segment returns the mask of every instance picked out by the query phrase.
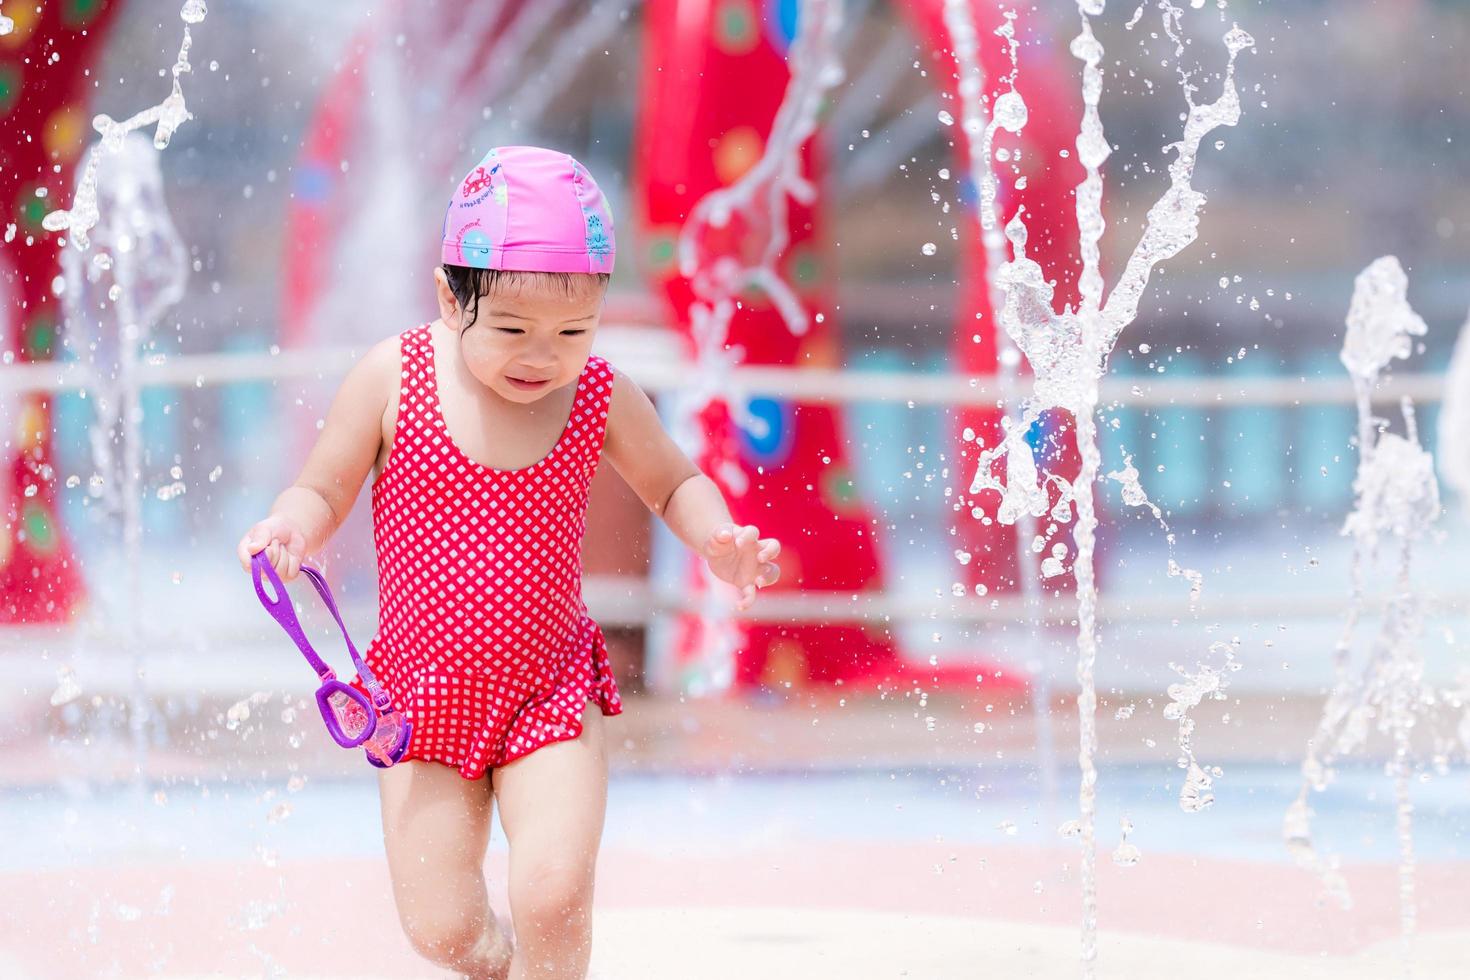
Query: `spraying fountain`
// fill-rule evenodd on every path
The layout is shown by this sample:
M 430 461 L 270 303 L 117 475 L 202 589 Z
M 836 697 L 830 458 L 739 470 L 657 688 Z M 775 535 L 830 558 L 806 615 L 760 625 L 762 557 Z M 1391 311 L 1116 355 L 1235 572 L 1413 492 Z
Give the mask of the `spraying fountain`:
M 95 419 L 89 434 L 94 470 L 87 491 L 120 520 L 125 594 L 119 611 L 122 627 L 119 648 L 133 663 L 129 721 L 135 752 L 135 785 L 142 786 L 149 716 L 142 611 L 142 506 L 144 467 L 140 363 L 162 313 L 182 299 L 189 269 L 185 247 L 171 221 L 164 197 L 157 148 L 143 136 L 130 132 L 110 148 L 92 147 L 82 179 L 90 179 L 92 219 L 89 249 L 68 248 L 63 254 L 67 327 L 62 340 L 76 361 L 86 366 Z M 51 704 L 58 705 L 78 693 L 65 677 Z M 176 481 L 159 491 L 161 495 L 180 493 L 184 484 Z M 98 158 L 109 155 L 107 167 L 99 169 Z
M 1394 360 L 1410 356 L 1413 338 L 1426 334 L 1426 323 L 1407 302 L 1407 277 L 1397 259 L 1389 255 L 1377 260 L 1357 276 L 1341 358 L 1352 379 L 1357 400 L 1359 465 L 1354 483 L 1355 505 L 1341 531 L 1352 538 L 1351 599 L 1347 618 L 1334 652 L 1336 678 L 1303 761 L 1301 790 L 1285 815 L 1283 830 L 1287 848 L 1300 866 L 1319 875 L 1328 894 L 1348 908 L 1351 894 L 1334 858 L 1319 852 L 1312 838 L 1310 795 L 1329 789 L 1337 762 L 1366 748 L 1375 731 L 1388 739 L 1392 750 L 1386 769 L 1394 782 L 1399 853 L 1399 927 L 1405 944 L 1415 931 L 1413 805 L 1409 793 L 1410 778 L 1425 767 L 1413 748 L 1416 729 L 1423 730 L 1437 707 L 1450 699 L 1424 680 L 1424 659 L 1420 645 L 1425 609 L 1409 578 L 1414 545 L 1428 533 L 1441 511 L 1433 458 L 1420 444 L 1413 404 L 1406 396 L 1401 402 L 1404 434 L 1388 431 L 1389 423 L 1372 415 L 1372 392 Z M 1381 544 L 1397 553 L 1396 572 L 1386 610 L 1361 667 L 1353 665 L 1358 624 L 1367 611 L 1366 581 Z
M 140 800 L 145 792 L 150 703 L 146 679 L 146 645 L 141 618 L 142 488 L 143 462 L 140 358 L 162 313 L 182 298 L 188 271 L 186 250 L 167 212 L 158 157 L 179 125 L 189 118 L 179 78 L 189 72 L 190 26 L 200 24 L 206 15 L 204 0 L 187 0 L 181 10 L 184 30 L 168 97 L 120 122 L 100 113 L 92 122 L 100 136 L 80 171 L 72 208 L 53 211 L 42 222 L 47 230 L 67 233 L 63 258 L 67 322 L 63 343 L 87 369 L 88 392 L 95 407 L 95 423 L 89 435 L 95 469 L 87 489 L 120 519 L 125 587 L 120 648 L 133 664 L 128 722 L 134 750 L 133 790 Z M 82 693 L 75 677 L 63 667 L 50 703 L 60 706 Z M 151 142 L 136 132 L 149 125 L 156 127 Z M 183 491 L 177 480 L 160 492 L 170 494 Z
M 811 205 L 817 188 L 802 174 L 803 149 L 816 130 L 818 114 L 829 91 L 845 77 L 835 46 L 843 20 L 840 0 L 813 0 L 804 5 L 789 55 L 790 79 L 760 159 L 733 184 L 708 193 L 695 204 L 681 229 L 677 245 L 680 274 L 690 281 L 693 297 L 690 310 L 694 384 L 681 391 L 674 408 L 672 432 L 686 453 L 708 470 L 738 498 L 749 490 L 746 475 L 729 455 L 707 437 L 700 421 L 716 403 L 725 402 L 735 424 L 763 439 L 770 423 L 750 412 L 744 400 L 726 395 L 735 388 L 731 370 L 742 360 L 743 349 L 729 343 L 730 326 L 742 294 L 755 287 L 768 297 L 793 336 L 807 333 L 811 321 L 799 297 L 778 269 L 789 244 L 788 199 Z M 693 680 L 694 693 L 728 690 L 734 682 L 736 653 L 744 641 L 742 627 L 727 615 L 728 599 L 700 563 L 695 565 L 698 591 L 702 598 L 694 627 L 698 634 L 699 672 Z
M 1095 821 L 1096 803 L 1096 696 L 1094 670 L 1098 649 L 1094 552 L 1097 521 L 1093 494 L 1101 466 L 1096 417 L 1100 382 L 1107 371 L 1107 360 L 1123 329 L 1136 319 L 1143 292 L 1156 264 L 1177 254 L 1197 237 L 1199 213 L 1206 198 L 1190 184 L 1202 139 L 1219 126 L 1235 126 L 1242 112 L 1234 79 L 1235 57 L 1255 43 L 1248 33 L 1235 26 L 1223 38 L 1228 57 L 1219 98 L 1213 103 L 1196 103 L 1190 73 L 1180 69 L 1188 111 L 1181 140 L 1168 147 L 1177 154 L 1169 167 L 1170 187 L 1149 211 L 1146 225 L 1114 289 L 1104 302 L 1104 282 L 1099 266 L 1103 231 L 1101 167 L 1111 153 L 1098 112 L 1103 86 L 1103 47 L 1094 34 L 1090 18 L 1103 14 L 1106 0 L 1078 0 L 1081 29 L 1069 49 L 1083 64 L 1084 115 L 1076 147 L 1087 176 L 1077 188 L 1077 212 L 1083 265 L 1079 307 L 1054 310 L 1054 286 L 1044 279 L 1040 265 L 1026 256 L 1027 228 L 1021 212 L 1004 229 L 1015 255 L 995 272 L 1004 299 L 999 321 L 1032 368 L 1032 393 L 1022 400 L 1019 420 L 1006 418 L 1002 442 L 982 451 L 970 493 L 993 490 L 1001 496 L 994 518 L 1006 524 L 1032 518 L 1063 526 L 1076 516 L 1073 570 L 1077 582 L 1079 715 L 1080 818 L 1063 825 L 1063 834 L 1081 838 L 1082 862 L 1084 976 L 1093 977 L 1097 922 Z M 988 148 L 997 128 L 1016 134 L 1027 124 L 1026 107 L 1013 74 L 993 104 L 988 122 L 981 101 L 983 83 L 973 62 L 961 84 L 968 137 L 982 140 L 981 153 L 973 155 L 982 197 L 982 228 L 994 233 L 996 184 Z M 1049 410 L 1066 411 L 1074 420 L 1083 469 L 1074 481 L 1040 471 L 1026 432 Z M 1158 2 L 1166 34 L 1183 54 L 1179 31 L 1183 12 L 1166 0 Z M 1148 500 L 1129 465 L 1136 478 L 1124 483 L 1124 502 L 1143 506 Z M 954 23 L 963 28 L 958 43 L 972 44 L 961 5 L 955 5 Z M 1198 594 L 1199 577 L 1171 562 L 1170 573 L 1188 578 L 1192 595 Z M 1137 853 L 1120 845 L 1120 863 L 1133 863 Z M 1051 555 L 1058 567 L 1066 556 L 1064 549 Z M 1136 24 L 1147 4 L 1142 4 L 1128 26 Z M 1059 491 L 1053 502 L 1046 484 Z M 977 519 L 992 520 L 977 507 Z

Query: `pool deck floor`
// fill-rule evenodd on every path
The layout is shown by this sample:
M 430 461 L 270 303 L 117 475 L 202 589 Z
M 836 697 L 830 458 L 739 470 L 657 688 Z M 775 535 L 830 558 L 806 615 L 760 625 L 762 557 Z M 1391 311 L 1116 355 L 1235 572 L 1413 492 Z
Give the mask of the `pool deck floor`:
M 1063 840 L 980 842 L 973 836 L 857 839 L 852 834 L 764 840 L 758 835 L 658 842 L 613 834 L 599 857 L 593 980 L 1080 978 L 1078 853 Z M 399 929 L 381 854 L 310 856 L 311 849 L 210 858 L 209 829 L 190 826 L 193 856 L 143 842 L 108 855 L 0 862 L 0 928 L 0 976 L 8 980 L 158 977 L 414 978 L 447 976 L 416 956 Z M 1100 978 L 1372 980 L 1404 976 L 1396 867 L 1391 860 L 1344 864 L 1356 903 L 1346 910 L 1324 901 L 1318 882 L 1282 857 L 1279 835 L 1257 841 L 1262 860 L 1157 850 L 1130 868 L 1113 864 L 1116 824 L 1099 830 Z M 780 702 L 670 703 L 630 697 L 625 715 L 609 724 L 615 770 L 638 773 L 697 773 L 955 767 L 983 760 L 1029 765 L 1035 760 L 1035 717 L 1024 704 L 936 696 L 923 705 L 904 694 L 878 701 L 795 695 Z M 321 782 L 365 778 L 363 760 L 330 744 L 310 711 L 284 723 L 281 694 L 268 694 L 247 723 L 227 731 L 210 706 L 195 712 L 144 758 L 148 783 L 183 788 L 224 777 L 234 787 L 281 785 L 290 774 Z M 125 785 L 139 759 L 122 739 L 78 748 L 79 733 L 45 714 L 2 741 L 10 759 L 3 789 L 23 795 L 73 787 L 82 808 L 96 787 Z M 1440 855 L 1417 868 L 1418 934 L 1409 947 L 1417 980 L 1470 977 L 1470 861 Z M 1214 759 L 1289 760 L 1304 744 L 1317 704 L 1275 698 L 1201 706 L 1197 741 Z M 1173 725 L 1160 719 L 1157 705 L 1122 722 L 1109 703 L 1099 713 L 1104 758 L 1114 765 L 1169 763 Z M 504 911 L 505 852 L 493 847 L 485 865 L 495 908 Z M 1059 756 L 1071 756 L 1076 721 L 1060 703 L 1052 713 Z M 1063 775 L 1062 806 L 1073 807 L 1076 787 Z M 25 840 L 6 834 L 7 847 L 25 848 Z

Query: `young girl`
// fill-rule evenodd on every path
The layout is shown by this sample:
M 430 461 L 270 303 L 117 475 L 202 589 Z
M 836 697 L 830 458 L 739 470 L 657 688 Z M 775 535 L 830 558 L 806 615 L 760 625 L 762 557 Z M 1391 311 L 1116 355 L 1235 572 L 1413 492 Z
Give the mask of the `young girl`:
M 586 170 L 568 155 L 529 146 L 492 149 L 452 196 L 444 226 L 443 266 L 434 270 L 440 318 L 377 344 L 348 374 L 298 479 L 238 544 L 242 566 L 261 550 L 288 581 L 345 519 L 369 470 L 376 470 L 370 497 L 380 582 L 380 625 L 365 658 L 413 726 L 405 760 L 379 773 L 385 846 L 399 919 L 413 948 L 434 962 L 472 978 L 581 980 L 589 963 L 594 869 L 604 815 L 607 773 L 603 717 L 622 711 L 602 634 L 581 600 L 580 552 L 590 480 L 603 454 L 651 510 L 706 560 L 713 574 L 737 587 L 741 609 L 778 576 L 779 543 L 734 523 L 718 489 L 673 443 L 640 387 L 591 351 L 615 254 L 612 221 L 602 194 Z M 482 869 L 495 801 L 510 845 L 509 894 L 515 948 L 491 911 Z

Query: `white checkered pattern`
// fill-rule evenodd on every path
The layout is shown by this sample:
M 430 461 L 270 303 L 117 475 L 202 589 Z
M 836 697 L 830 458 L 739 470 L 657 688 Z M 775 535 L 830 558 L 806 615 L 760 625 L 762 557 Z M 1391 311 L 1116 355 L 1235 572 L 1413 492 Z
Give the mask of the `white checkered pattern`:
M 614 374 L 606 361 L 593 355 L 580 376 L 569 421 L 558 443 L 544 459 L 520 470 L 497 470 L 470 459 L 451 439 L 439 408 L 429 325 L 403 333 L 401 395 L 390 457 L 371 494 L 380 583 L 380 623 L 364 658 L 414 727 L 407 756 L 453 765 L 469 780 L 549 743 L 579 736 L 581 710 L 590 698 L 606 716 L 622 712 L 602 632 L 581 601 L 581 550 L 589 486 L 601 455 Z

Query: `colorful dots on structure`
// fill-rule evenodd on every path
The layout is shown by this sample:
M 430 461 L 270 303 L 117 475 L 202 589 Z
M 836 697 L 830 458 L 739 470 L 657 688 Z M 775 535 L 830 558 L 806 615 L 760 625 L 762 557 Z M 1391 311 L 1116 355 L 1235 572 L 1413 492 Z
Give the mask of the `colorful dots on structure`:
M 813 324 L 808 333 L 804 335 L 797 349 L 795 364 L 802 367 L 836 370 L 842 366 L 840 354 L 834 331 L 830 329 L 832 321 L 828 319 L 821 324 Z
M 87 133 L 85 117 L 79 106 L 67 105 L 54 111 L 43 125 L 41 133 L 44 148 L 52 159 L 59 162 L 72 162 L 78 157 L 86 142 Z
M 21 412 L 17 423 L 18 449 L 24 450 L 42 446 L 48 429 L 48 421 L 39 399 L 32 398 L 27 400 Z
M 763 21 L 765 33 L 769 43 L 784 57 L 796 35 L 797 31 L 801 4 L 799 0 L 764 0 L 764 12 Z
M 62 23 L 70 29 L 80 29 L 88 25 L 101 11 L 106 4 L 108 0 L 64 0 L 62 12 Z
M 791 453 L 795 427 L 791 404 L 785 401 L 767 398 L 752 398 L 747 405 L 747 412 L 754 417 L 755 423 L 751 428 L 740 427 L 740 437 L 745 456 L 754 465 L 773 467 L 784 465 Z
M 30 234 L 43 234 L 42 220 L 51 209 L 47 197 L 38 196 L 36 191 L 46 185 L 40 183 L 32 182 L 21 187 L 14 203 L 14 213 L 23 230 Z
M 751 0 L 720 0 L 713 22 L 714 40 L 718 50 L 729 55 L 744 55 L 754 50 L 758 43 L 760 36 L 757 26 L 757 16 Z
M 722 184 L 727 186 L 733 184 L 743 176 L 759 161 L 764 150 L 764 141 L 760 133 L 752 126 L 738 126 L 729 130 L 716 142 L 713 154 L 713 162 L 716 175 Z
M 767 650 L 767 655 L 760 681 L 762 685 L 772 688 L 796 688 L 806 686 L 809 676 L 809 659 L 803 645 L 793 637 L 783 636 L 772 640 Z
M 36 313 L 27 325 L 23 340 L 23 349 L 28 360 L 33 362 L 51 359 L 57 334 L 57 324 L 55 316 L 49 312 L 42 311 Z
M 37 9 L 38 5 L 34 3 L 7 4 L 3 13 L 13 21 L 13 30 L 8 34 L 0 37 L 0 51 L 20 48 L 26 43 L 35 27 L 39 15 Z
M 57 537 L 53 521 L 40 501 L 33 499 L 27 501 L 22 510 L 22 523 L 25 535 L 25 541 L 32 551 L 38 553 L 48 553 L 56 549 Z
M 654 278 L 662 279 L 673 275 L 677 269 L 677 238 L 678 230 L 676 226 L 669 226 L 648 232 L 645 254 L 649 272 Z
M 820 256 L 814 248 L 807 244 L 799 244 L 790 249 L 786 258 L 790 278 L 793 284 L 800 288 L 809 288 L 821 282 L 822 276 L 822 266 Z
M 296 168 L 293 181 L 293 191 L 297 198 L 312 204 L 324 203 L 329 197 L 332 191 L 334 182 L 331 173 L 327 167 L 319 162 L 308 162 Z
M 0 64 L 0 118 L 7 116 L 14 108 L 18 102 L 22 84 L 22 76 L 18 66 L 7 64 Z
M 825 469 L 820 480 L 821 499 L 833 513 L 847 513 L 861 510 L 856 482 L 851 470 L 845 466 L 835 465 Z

